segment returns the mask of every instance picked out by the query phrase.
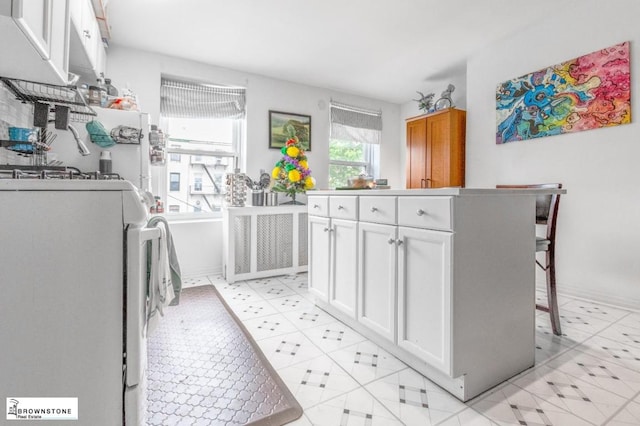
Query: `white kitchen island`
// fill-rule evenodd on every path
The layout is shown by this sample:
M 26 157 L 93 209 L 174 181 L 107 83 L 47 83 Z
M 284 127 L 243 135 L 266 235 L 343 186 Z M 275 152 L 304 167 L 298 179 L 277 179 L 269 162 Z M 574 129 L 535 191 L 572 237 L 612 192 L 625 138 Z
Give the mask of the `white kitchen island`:
M 441 189 L 308 191 L 309 237 L 309 289 L 316 297 L 319 306 L 375 342 L 460 399 L 466 401 L 534 365 L 535 273 L 535 195 L 564 191 L 548 190 L 445 188 Z

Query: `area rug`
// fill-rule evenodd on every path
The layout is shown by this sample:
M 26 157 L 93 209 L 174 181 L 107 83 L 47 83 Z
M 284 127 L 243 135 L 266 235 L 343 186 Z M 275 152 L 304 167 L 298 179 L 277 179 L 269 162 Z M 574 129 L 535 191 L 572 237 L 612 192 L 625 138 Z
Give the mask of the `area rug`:
M 198 425 L 243 425 L 247 424 L 259 426 L 282 425 L 301 417 L 302 409 L 268 361 L 249 333 L 228 307 L 213 286 L 207 285 L 184 289 L 181 294 L 180 305 L 166 308 L 165 315 L 148 341 L 148 390 L 147 425 L 193 424 Z

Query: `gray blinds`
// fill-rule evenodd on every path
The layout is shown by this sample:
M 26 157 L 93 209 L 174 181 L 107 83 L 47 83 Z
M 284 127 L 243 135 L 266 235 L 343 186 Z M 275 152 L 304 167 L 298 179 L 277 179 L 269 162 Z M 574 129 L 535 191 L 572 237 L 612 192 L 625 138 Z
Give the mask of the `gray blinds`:
M 331 102 L 331 115 L 330 138 L 333 139 L 363 143 L 380 144 L 382 127 L 382 115 L 381 111 L 373 111 L 334 102 Z
M 244 88 L 217 86 L 206 84 L 181 81 L 162 77 L 160 94 L 161 98 L 160 108 L 162 116 L 176 118 L 243 118 L 245 114 L 246 96 Z

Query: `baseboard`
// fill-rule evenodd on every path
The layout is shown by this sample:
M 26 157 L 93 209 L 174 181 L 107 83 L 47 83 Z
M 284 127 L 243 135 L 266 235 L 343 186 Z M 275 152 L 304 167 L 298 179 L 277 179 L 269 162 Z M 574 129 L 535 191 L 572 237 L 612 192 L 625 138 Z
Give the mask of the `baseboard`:
M 557 287 L 558 294 L 580 299 L 597 302 L 615 307 L 618 307 L 639 312 L 640 300 L 626 298 L 619 296 L 613 296 L 610 294 L 586 289 L 579 287 L 562 284 Z M 546 283 L 537 283 L 537 290 L 546 291 Z

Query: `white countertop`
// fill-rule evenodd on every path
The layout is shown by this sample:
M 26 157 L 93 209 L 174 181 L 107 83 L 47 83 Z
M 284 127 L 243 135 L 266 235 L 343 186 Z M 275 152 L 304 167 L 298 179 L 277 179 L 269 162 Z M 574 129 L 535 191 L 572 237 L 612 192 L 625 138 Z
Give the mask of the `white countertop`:
M 0 179 L 0 191 L 135 191 L 135 187 L 129 181 L 123 180 L 106 180 L 72 179 Z
M 355 195 L 370 196 L 450 196 L 473 195 L 484 195 L 545 194 L 566 194 L 566 189 L 519 189 L 503 188 L 499 189 L 493 188 L 465 188 L 454 187 L 450 188 L 424 189 L 386 189 L 382 190 L 370 189 L 342 190 L 313 190 L 305 192 L 308 197 L 319 196 L 351 196 Z

